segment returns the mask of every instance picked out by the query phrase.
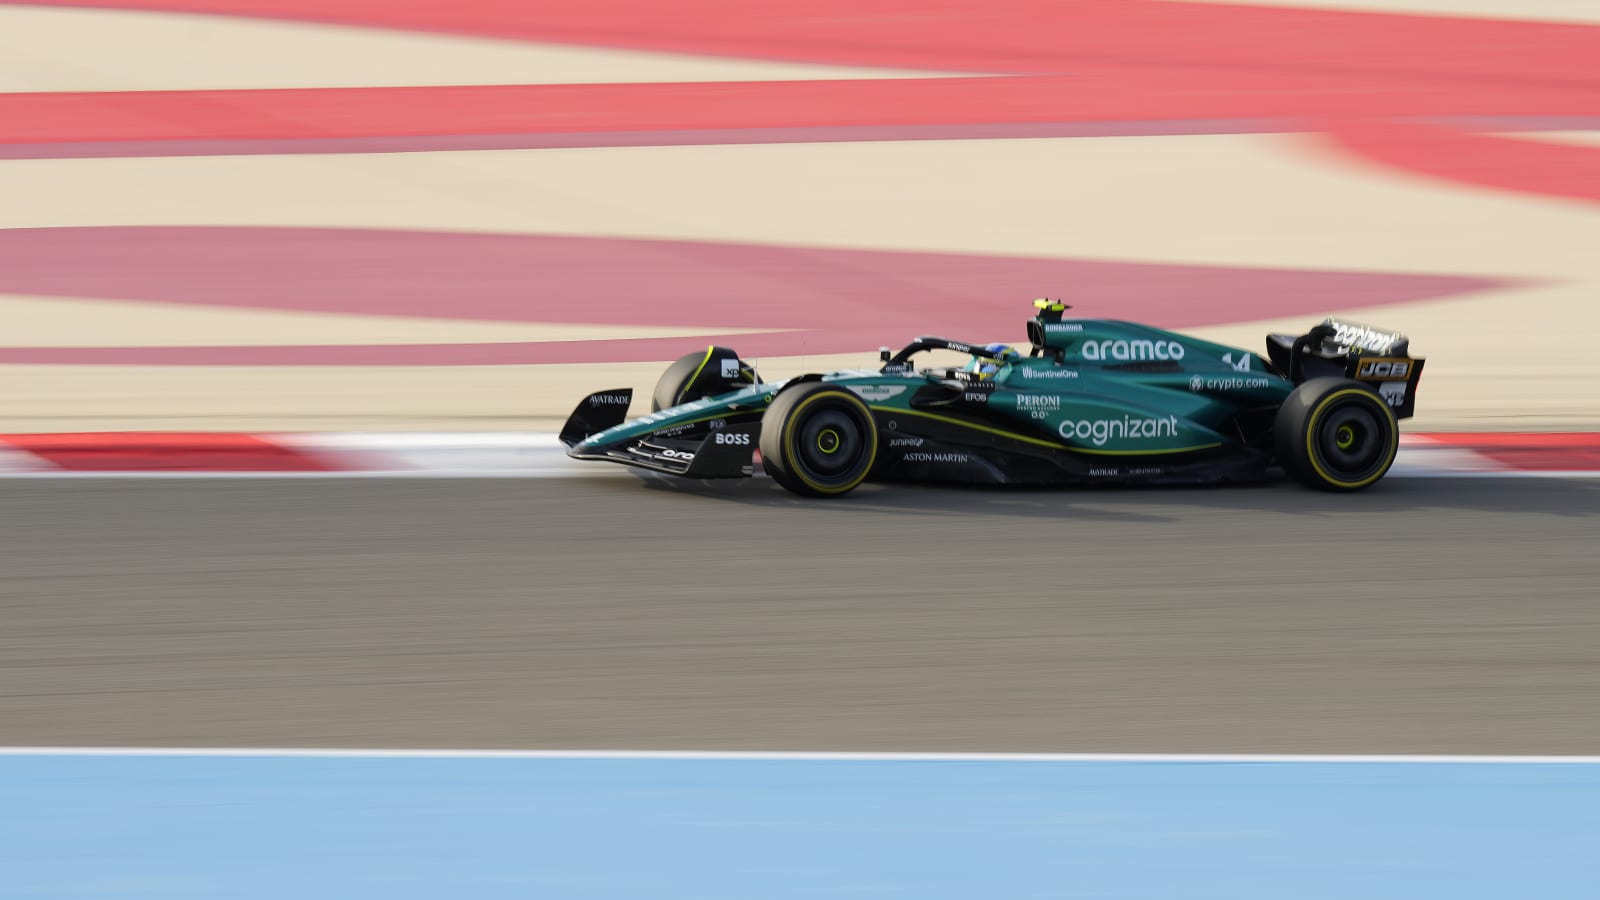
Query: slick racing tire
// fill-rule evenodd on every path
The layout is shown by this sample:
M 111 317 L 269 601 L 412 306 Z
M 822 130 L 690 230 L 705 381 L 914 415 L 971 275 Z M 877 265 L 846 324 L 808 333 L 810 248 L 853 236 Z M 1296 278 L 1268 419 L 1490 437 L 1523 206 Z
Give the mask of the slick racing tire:
M 1275 415 L 1274 438 L 1276 458 L 1290 476 L 1311 488 L 1339 492 L 1360 490 L 1378 482 L 1393 464 L 1399 444 L 1399 426 L 1393 411 L 1379 395 L 1362 383 L 1340 378 L 1318 378 L 1303 383 L 1292 392 Z
M 679 358 L 666 369 L 656 385 L 652 397 L 651 412 L 657 412 L 663 409 L 699 399 L 707 394 L 690 395 L 689 385 L 700 373 L 710 357 L 710 350 L 691 353 Z
M 779 393 L 763 416 L 759 446 L 764 470 L 785 489 L 802 496 L 827 497 L 845 495 L 864 481 L 872 469 L 878 450 L 878 431 L 870 408 L 853 392 L 822 382 L 809 382 Z

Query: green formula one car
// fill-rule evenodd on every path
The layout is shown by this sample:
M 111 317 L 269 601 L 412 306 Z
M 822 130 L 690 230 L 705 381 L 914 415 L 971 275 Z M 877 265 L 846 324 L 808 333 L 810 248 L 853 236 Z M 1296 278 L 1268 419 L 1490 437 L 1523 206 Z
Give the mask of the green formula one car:
M 1026 324 L 1030 351 L 923 336 L 896 352 L 882 349 L 879 368 L 804 375 L 779 383 L 765 383 L 733 350 L 716 346 L 687 355 L 668 368 L 655 389 L 651 413 L 625 422 L 633 389 L 602 390 L 583 399 L 560 433 L 571 457 L 619 463 L 690 478 L 748 477 L 755 471 L 755 450 L 767 475 L 794 493 L 820 497 L 844 495 L 867 480 L 926 481 L 986 484 L 1191 483 L 1260 480 L 1276 466 L 1307 486 L 1332 491 L 1355 491 L 1374 484 L 1389 470 L 1398 449 L 1398 420 L 1411 416 L 1424 360 L 1411 357 L 1401 334 L 1330 319 L 1301 336 L 1269 335 L 1266 357 L 1172 332 L 1122 321 L 1066 318 L 1064 304 L 1038 300 L 1036 315 Z M 911 359 L 929 350 L 955 351 L 971 357 L 963 366 L 917 369 Z

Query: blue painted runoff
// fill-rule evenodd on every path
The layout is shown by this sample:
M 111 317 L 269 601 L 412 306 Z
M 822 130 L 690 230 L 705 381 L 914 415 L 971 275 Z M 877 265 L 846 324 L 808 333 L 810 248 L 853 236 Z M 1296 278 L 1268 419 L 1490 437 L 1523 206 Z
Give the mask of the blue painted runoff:
M 814 759 L 416 758 L 18 755 L 0 758 L 0 898 L 160 898 L 166 900 L 253 898 L 627 898 L 633 900 L 834 900 L 838 898 L 1100 898 L 1338 900 L 1600 897 L 1600 765 L 1517 763 L 963 761 Z

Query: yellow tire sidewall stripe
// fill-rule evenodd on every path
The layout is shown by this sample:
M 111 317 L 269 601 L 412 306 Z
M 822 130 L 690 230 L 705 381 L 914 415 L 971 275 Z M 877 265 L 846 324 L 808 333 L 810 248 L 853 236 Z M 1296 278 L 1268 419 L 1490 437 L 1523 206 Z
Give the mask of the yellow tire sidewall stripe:
M 1305 438 L 1307 457 L 1314 471 L 1325 483 L 1342 488 L 1355 489 L 1368 486 L 1383 476 L 1392 465 L 1398 449 L 1398 424 L 1392 411 L 1369 391 L 1361 388 L 1345 388 L 1334 392 L 1321 399 L 1308 418 Z M 1390 433 L 1392 437 L 1385 461 L 1373 475 L 1359 481 L 1343 481 L 1329 474 L 1319 462 L 1315 446 L 1315 436 L 1319 428 L 1319 422 L 1329 406 L 1341 398 L 1354 396 L 1373 401 L 1372 405 L 1381 407 L 1390 426 Z
M 876 459 L 878 438 L 875 421 L 869 408 L 852 394 L 837 390 L 828 390 L 815 393 L 803 399 L 787 414 L 782 440 L 782 449 L 789 460 L 791 472 L 811 489 L 823 494 L 843 493 L 853 489 L 865 480 L 872 468 L 871 461 Z M 803 410 L 816 401 L 831 397 L 841 398 L 859 407 L 866 417 L 867 425 L 864 431 L 868 444 L 869 462 L 857 478 L 844 485 L 828 486 L 818 484 L 808 477 L 800 467 L 793 463 L 798 455 L 795 439 L 795 433 Z
M 689 388 L 694 384 L 709 362 L 715 350 L 715 346 L 711 345 L 707 350 L 699 365 L 692 374 L 690 378 L 686 380 L 675 398 L 675 402 L 679 404 L 683 403 L 684 398 Z

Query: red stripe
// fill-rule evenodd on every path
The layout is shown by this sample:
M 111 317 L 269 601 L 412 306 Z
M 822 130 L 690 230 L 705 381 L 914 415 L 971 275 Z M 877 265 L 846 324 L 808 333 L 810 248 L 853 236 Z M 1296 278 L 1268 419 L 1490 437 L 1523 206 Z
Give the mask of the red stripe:
M 1393 72 L 1473 80 L 1481 85 L 1565 81 L 1594 84 L 1600 49 L 1600 29 L 1579 25 L 1393 14 L 1114 0 L 679 0 L 450 0 L 28 0 L 29 5 L 165 10 L 374 26 L 429 32 L 815 62 L 994 72 L 1075 72 L 1083 62 L 1147 63 L 1338 72 Z M 1276 91 L 1276 85 L 1257 79 L 1257 85 Z
M 1423 434 L 1417 435 L 1437 444 L 1454 447 L 1469 446 L 1475 448 L 1577 448 L 1600 449 L 1600 432 L 1453 432 Z
M 1016 77 L 769 83 L 502 86 L 0 95 L 0 144 L 54 146 L 100 143 L 332 140 L 531 134 L 628 134 L 765 129 L 944 126 L 1214 119 L 1358 119 L 1457 116 L 1589 116 L 1600 114 L 1600 30 L 1592 26 L 1118 0 L 1043 3 L 1032 0 L 688 0 L 667 5 L 653 0 L 341 0 L 58 0 L 53 5 L 170 10 L 356 24 L 426 31 L 773 59 L 1025 74 Z M 1478 185 L 1595 200 L 1600 151 L 1406 128 L 1386 123 L 1339 125 L 1342 146 L 1367 158 L 1432 176 Z
M 1488 458 L 1510 471 L 1600 471 L 1600 433 L 1585 432 L 1581 433 L 1455 433 L 1418 435 L 1428 439 L 1433 446 L 1468 450 Z
M 39 456 L 57 468 L 78 471 L 198 471 L 235 472 L 323 471 L 330 468 L 314 457 L 254 435 L 222 433 L 130 433 L 25 434 L 0 436 L 0 442 Z
M 506 322 L 604 322 L 679 327 L 716 323 L 720 336 L 579 341 L 348 346 L 5 347 L 0 335 L 0 362 L 196 365 L 486 365 L 671 359 L 696 342 L 730 344 L 748 354 L 785 356 L 869 350 L 911 328 L 972 340 L 1018 333 L 1016 301 L 1066 285 L 1080 297 L 1079 314 L 1108 315 L 1176 327 L 1297 315 L 1450 296 L 1503 284 L 1475 278 L 1132 263 L 1054 258 L 850 250 L 705 242 L 522 235 L 247 227 L 62 227 L 0 230 L 0 292 L 232 307 Z
M 1447 180 L 1484 187 L 1595 201 L 1600 201 L 1600 150 L 1590 147 L 1518 139 L 1414 123 L 1361 121 L 1337 123 L 1329 127 L 1329 139 L 1342 149 L 1372 161 Z
M 102 141 L 253 140 L 457 134 L 573 133 L 723 129 L 1257 118 L 1387 116 L 1571 116 L 1600 114 L 1600 90 L 1584 87 L 1529 92 L 1505 84 L 1466 92 L 1436 85 L 1398 84 L 1386 80 L 1283 73 L 1274 77 L 1275 90 L 1257 91 L 1260 76 L 1252 73 L 1087 66 L 1073 76 L 742 83 L 540 85 L 39 94 L 0 94 L 0 144 Z
M 1600 113 L 1600 27 L 1110 0 L 1044 3 L 1027 0 L 687 0 L 669 5 L 651 0 L 462 0 L 447 4 L 425 0 L 164 0 L 69 0 L 55 5 L 202 11 L 714 54 L 1029 74 L 1025 77 L 773 83 L 568 85 L 0 95 L 0 143 L 214 139 L 272 139 L 713 129 L 1372 115 L 1587 115 Z

